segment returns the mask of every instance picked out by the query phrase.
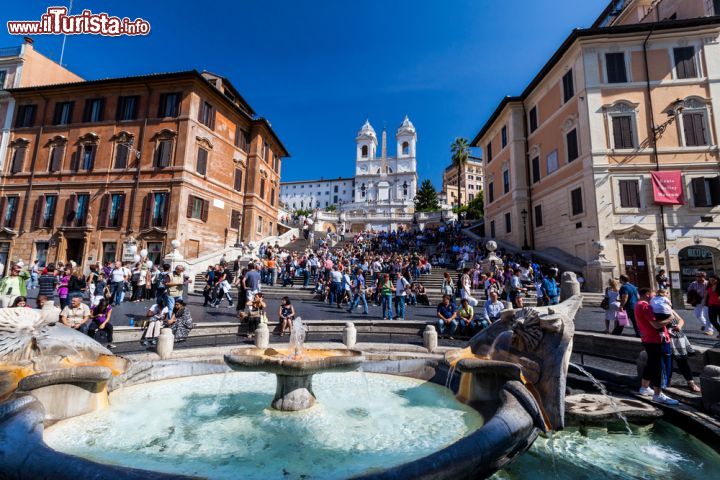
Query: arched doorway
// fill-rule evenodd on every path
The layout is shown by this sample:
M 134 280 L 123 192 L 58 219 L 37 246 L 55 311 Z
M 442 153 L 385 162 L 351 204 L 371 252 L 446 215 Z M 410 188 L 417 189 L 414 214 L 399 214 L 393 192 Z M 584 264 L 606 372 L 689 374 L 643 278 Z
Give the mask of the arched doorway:
M 711 274 L 718 271 L 720 267 L 720 250 L 712 247 L 702 246 L 693 246 L 684 248 L 680 251 L 678 256 L 681 274 L 682 289 L 686 290 L 689 284 L 694 281 L 696 272 L 701 271 Z

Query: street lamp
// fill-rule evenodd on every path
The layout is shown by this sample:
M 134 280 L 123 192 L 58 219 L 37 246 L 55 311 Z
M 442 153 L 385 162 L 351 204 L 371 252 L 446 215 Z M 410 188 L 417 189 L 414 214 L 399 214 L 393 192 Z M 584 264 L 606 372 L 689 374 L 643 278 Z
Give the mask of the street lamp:
M 524 209 L 519 213 L 521 213 L 521 217 L 523 222 L 523 228 L 524 240 L 522 248 L 522 250 L 530 250 L 530 246 L 528 245 L 527 234 L 527 217 L 528 213 L 526 209 Z

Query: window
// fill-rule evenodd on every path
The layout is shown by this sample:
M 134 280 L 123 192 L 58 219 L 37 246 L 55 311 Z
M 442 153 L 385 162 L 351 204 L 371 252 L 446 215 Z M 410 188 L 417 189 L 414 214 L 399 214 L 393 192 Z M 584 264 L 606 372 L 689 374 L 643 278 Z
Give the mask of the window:
M 204 125 L 211 129 L 214 129 L 215 121 L 215 110 L 213 106 L 207 102 L 201 102 L 198 119 Z
M 695 48 L 691 46 L 687 47 L 681 47 L 673 49 L 674 62 L 675 66 L 676 78 L 679 79 L 698 78 L 698 74 L 695 59 Z
M 554 150 L 548 154 L 546 158 L 546 171 L 548 175 L 552 173 L 558 169 L 558 150 Z
M 54 224 L 54 220 L 57 203 L 57 195 L 40 195 L 37 200 L 32 224 L 34 228 L 52 228 Z
M 0 198 L 0 225 L 5 228 L 14 229 L 15 227 L 16 220 L 19 203 L 19 196 L 9 196 L 7 197 Z
M 167 139 L 158 141 L 156 150 L 155 161 L 155 167 L 162 168 L 169 166 L 171 162 L 171 158 L 172 148 L 173 143 L 172 140 Z
M 47 259 L 49 247 L 49 242 L 35 242 L 35 257 L 38 261 L 38 265 L 41 267 L 45 267 L 47 264 Z
M 115 262 L 116 260 L 117 248 L 117 244 L 114 242 L 103 242 L 103 252 L 102 256 L 103 264 L 110 262 Z
M 31 105 L 22 105 L 18 106 L 15 125 L 16 128 L 30 127 L 34 126 L 35 121 L 35 117 L 37 109 L 37 105 L 33 104 Z
M 236 146 L 244 151 L 248 152 L 249 140 L 248 133 L 244 130 L 237 126 L 236 126 L 234 142 Z
M 495 238 L 496 234 L 495 226 L 495 222 L 494 220 L 490 222 L 490 236 L 491 238 Z
M 511 214 L 508 212 L 509 213 L 505 213 L 504 217 L 505 221 L 505 229 L 506 233 L 511 233 Z
M 486 145 L 487 156 L 487 160 L 489 164 L 492 159 L 493 159 L 492 146 L 492 142 L 488 142 L 487 147 Z
M 720 0 L 713 0 L 714 15 L 716 16 L 720 16 Z
M 363 145 L 361 149 L 361 155 L 363 158 L 367 158 L 368 156 L 368 147 L 367 145 Z
M 505 126 L 503 126 L 501 130 L 501 148 L 505 148 L 507 144 L 507 127 Z
M 121 193 L 114 193 L 112 194 L 105 194 L 101 200 L 99 218 L 99 227 L 116 228 L 121 227 L 123 219 L 125 198 L 125 194 Z
M 366 197 L 366 187 L 364 183 L 361 186 L 361 197 L 364 198 Z
M 624 83 L 628 82 L 625 60 L 625 55 L 622 51 L 618 53 L 608 53 L 605 55 L 607 80 L 608 83 Z
M 705 113 L 702 111 L 683 111 L 682 116 L 685 146 L 705 146 L 709 145 L 709 141 L 705 121 Z
M 234 182 L 234 190 L 240 192 L 242 191 L 242 184 L 243 174 L 242 169 L 238 168 L 235 169 Z
M 503 194 L 507 194 L 508 193 L 510 189 L 509 170 L 504 170 L 503 173 Z
M 0 90 L 4 89 L 5 88 L 5 84 L 7 73 L 7 71 L 5 70 L 0 70 Z
M 149 193 L 146 199 L 146 209 L 144 213 L 146 222 L 142 222 L 148 227 L 164 227 L 167 225 L 167 221 L 169 202 L 169 193 L 165 192 L 156 192 L 152 193 Z
M 268 149 L 267 143 L 265 143 L 264 139 L 261 139 L 262 145 L 261 151 L 262 153 L 262 157 L 263 159 L 267 159 L 267 155 Z
M 116 147 L 114 163 L 113 168 L 118 169 L 124 169 L 128 167 L 130 151 L 132 147 L 133 143 L 133 138 L 128 138 L 126 142 L 121 141 L 116 143 Z
M 579 149 L 578 145 L 577 132 L 575 128 L 566 134 L 567 154 L 568 162 L 571 162 L 579 157 Z
M 537 204 L 534 208 L 534 215 L 535 227 L 541 227 L 543 224 L 542 206 Z
M 562 78 L 564 103 L 569 101 L 574 95 L 574 91 L 573 72 L 571 68 Z
M 530 110 L 529 115 L 529 125 L 530 131 L 531 133 L 538 129 L 538 122 L 537 107 L 534 107 Z
M 633 117 L 630 115 L 612 115 L 613 141 L 614 149 L 632 149 L 636 147 L 635 145 L 633 129 Z
M 540 167 L 540 157 L 535 157 L 531 159 L 532 178 L 532 182 L 535 183 L 539 182 L 541 178 Z
M 265 180 L 264 178 L 260 180 L 260 189 L 259 193 L 261 198 L 264 199 L 265 195 Z
M 620 206 L 624 208 L 640 208 L 639 191 L 639 180 L 619 180 L 618 184 L 620 195 Z
M 70 227 L 82 227 L 86 225 L 87 216 L 89 204 L 89 194 L 72 194 L 67 200 L 65 206 L 64 220 L 63 225 Z
M 581 215 L 584 211 L 583 204 L 582 189 L 578 188 L 571 191 L 571 208 L 572 216 Z
M 275 188 L 273 188 L 271 189 L 270 198 L 270 203 L 273 207 L 275 204 Z M 335 196 L 335 201 L 337 204 L 337 196 Z
M 118 104 L 116 114 L 116 120 L 121 121 L 133 120 L 137 118 L 137 112 L 139 101 L 139 96 L 120 96 L 118 99 Z
M 405 155 L 409 155 L 409 143 L 407 142 L 403 142 L 402 147 L 402 154 Z
M 82 144 L 79 150 L 79 162 L 77 170 L 82 170 L 91 171 L 94 166 L 94 161 L 97 149 L 97 145 L 93 143 L 86 143 Z
M 257 232 L 258 234 L 262 234 L 263 228 L 263 218 L 262 216 L 258 216 L 257 219 Z
M 491 181 L 488 185 L 488 202 L 490 202 L 494 201 L 494 183 L 492 182 Z
M 158 117 L 162 118 L 167 117 L 177 117 L 179 114 L 181 93 L 177 92 L 172 93 L 165 93 L 160 95 L 160 99 L 158 107 Z
M 75 102 L 70 101 L 66 102 L 56 102 L 55 109 L 53 117 L 53 125 L 66 125 L 72 122 L 72 115 L 74 103 Z
M 103 119 L 103 115 L 105 100 L 104 98 L 86 99 L 83 115 L 83 122 L 101 122 Z
M 237 210 L 232 210 L 231 213 L 231 217 L 230 228 L 233 229 L 237 230 L 240 228 L 241 220 L 241 212 Z M 294 203 L 293 206 L 294 208 Z
M 201 175 L 207 175 L 207 165 L 208 151 L 203 148 L 198 148 L 197 160 L 196 165 L 196 172 Z
M 12 159 L 10 167 L 10 173 L 13 174 L 18 173 L 23 171 L 25 158 L 27 149 L 27 144 L 18 144 L 14 149 L 12 153 Z
M 693 178 L 691 182 L 695 207 L 708 207 L 720 205 L 720 177 L 700 177 L 698 178 Z
M 188 199 L 187 218 L 197 219 L 206 222 L 208 217 L 209 201 L 196 196 L 190 195 Z
M 62 167 L 62 163 L 65 151 L 65 142 L 57 142 L 51 146 L 48 169 L 49 172 L 56 172 L 60 171 Z
M 274 151 L 273 153 L 273 169 L 275 172 L 279 172 L 280 162 L 280 157 L 274 154 Z

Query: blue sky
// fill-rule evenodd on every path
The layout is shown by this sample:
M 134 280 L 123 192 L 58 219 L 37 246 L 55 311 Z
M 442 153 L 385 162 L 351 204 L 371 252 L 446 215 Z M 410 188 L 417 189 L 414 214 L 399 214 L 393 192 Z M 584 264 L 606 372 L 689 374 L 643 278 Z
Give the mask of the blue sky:
M 283 163 L 282 180 L 350 176 L 354 173 L 355 135 L 367 117 L 380 135 L 383 125 L 388 127 L 390 152 L 394 153 L 394 132 L 407 113 L 418 130 L 418 171 L 420 179 L 430 178 L 439 189 L 443 167 L 450 162 L 449 145 L 457 135 L 471 139 L 505 95 L 518 95 L 574 27 L 588 27 L 605 6 L 608 0 L 361 0 L 303 0 L 106 1 L 74 0 L 73 13 L 84 8 L 130 18 L 142 17 L 151 23 L 152 31 L 148 37 L 105 38 L 91 35 L 69 36 L 63 64 L 88 79 L 188 69 L 209 70 L 229 77 L 259 115 L 267 117 L 293 156 Z M 51 5 L 68 5 L 69 0 L 51 2 L 7 0 L 3 5 L 1 20 L 36 20 Z M 61 37 L 37 36 L 34 47 L 55 60 L 59 59 Z M 4 27 L 0 35 L 0 47 L 20 44 L 22 38 L 10 36 Z

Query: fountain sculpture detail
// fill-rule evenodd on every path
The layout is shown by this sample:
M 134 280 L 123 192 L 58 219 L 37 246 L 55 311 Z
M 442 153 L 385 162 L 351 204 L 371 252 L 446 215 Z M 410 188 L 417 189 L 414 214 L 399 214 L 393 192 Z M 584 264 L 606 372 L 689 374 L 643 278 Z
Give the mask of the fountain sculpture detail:
M 312 378 L 314 374 L 328 372 L 345 372 L 355 370 L 364 360 L 364 356 L 358 351 L 342 349 L 313 349 L 305 350 L 304 345 L 306 329 L 299 316 L 293 323 L 288 349 L 246 349 L 240 354 L 224 356 L 224 361 L 234 371 L 275 373 L 277 380 L 275 396 L 271 404 L 272 408 L 283 411 L 298 411 L 308 409 L 315 404 L 316 398 L 312 388 Z

